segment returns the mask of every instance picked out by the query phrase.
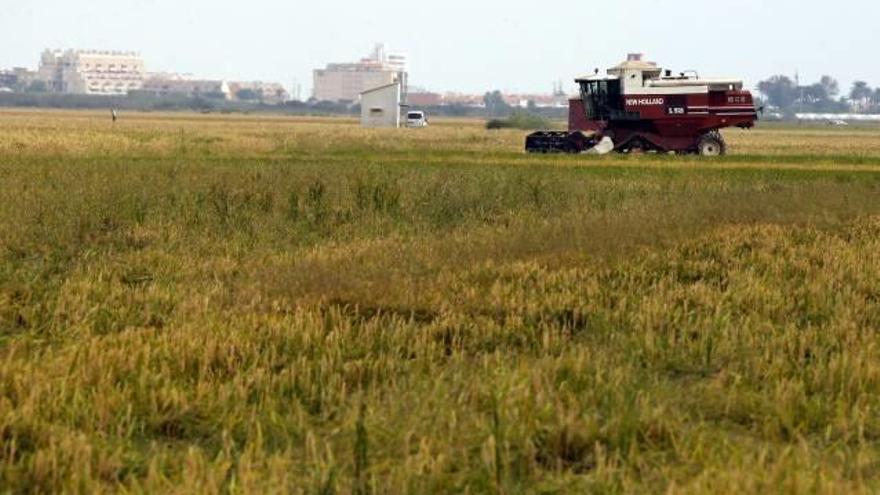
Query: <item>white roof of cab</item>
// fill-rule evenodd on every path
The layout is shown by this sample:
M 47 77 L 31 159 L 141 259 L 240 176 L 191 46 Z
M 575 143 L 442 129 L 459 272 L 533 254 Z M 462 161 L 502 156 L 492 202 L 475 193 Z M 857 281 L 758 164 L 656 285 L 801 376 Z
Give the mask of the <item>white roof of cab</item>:
M 608 70 L 609 72 L 614 71 L 635 70 L 639 70 L 652 72 L 661 70 L 656 63 L 639 60 L 627 60 Z
M 676 78 L 670 78 L 668 79 L 654 79 L 646 81 L 647 85 L 651 87 L 671 87 L 694 86 L 716 86 L 743 85 L 742 79 L 724 78 L 690 78 L 686 79 Z
M 576 82 L 587 81 L 616 80 L 620 78 L 616 76 L 601 75 L 597 74 L 584 75 L 586 76 L 579 77 L 575 80 Z

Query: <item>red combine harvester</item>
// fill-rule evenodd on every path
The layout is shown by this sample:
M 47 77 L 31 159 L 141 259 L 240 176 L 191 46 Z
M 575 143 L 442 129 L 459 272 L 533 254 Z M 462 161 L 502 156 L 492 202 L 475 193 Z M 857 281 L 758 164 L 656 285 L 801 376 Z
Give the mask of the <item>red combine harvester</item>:
M 702 79 L 695 72 L 673 75 L 671 71 L 664 71 L 655 64 L 643 61 L 641 54 L 630 54 L 627 61 L 607 71 L 606 77 L 598 74 L 577 79 L 582 97 L 570 101 L 569 116 L 569 131 L 538 131 L 526 137 L 527 152 L 548 153 L 553 152 L 605 154 L 613 151 L 622 153 L 635 152 L 691 153 L 707 156 L 724 155 L 727 147 L 719 130 L 726 127 L 752 128 L 759 117 L 751 93 L 743 89 L 743 81 L 733 79 Z

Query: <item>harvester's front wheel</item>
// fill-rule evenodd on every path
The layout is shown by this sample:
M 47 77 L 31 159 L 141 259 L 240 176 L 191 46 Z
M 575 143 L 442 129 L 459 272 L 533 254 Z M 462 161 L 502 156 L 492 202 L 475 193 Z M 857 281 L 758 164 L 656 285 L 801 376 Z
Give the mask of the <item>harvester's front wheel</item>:
M 721 156 L 726 154 L 726 144 L 720 133 L 716 132 L 711 132 L 702 136 L 699 141 L 697 148 L 698 154 L 702 156 Z

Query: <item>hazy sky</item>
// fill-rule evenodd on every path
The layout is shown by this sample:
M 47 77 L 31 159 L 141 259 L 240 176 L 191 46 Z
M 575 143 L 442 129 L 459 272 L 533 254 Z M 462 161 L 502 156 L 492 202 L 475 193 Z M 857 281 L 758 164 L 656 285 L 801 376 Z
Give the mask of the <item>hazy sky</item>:
M 36 67 L 40 51 L 47 47 L 137 50 L 145 57 L 148 70 L 187 72 L 207 77 L 274 80 L 290 86 L 297 81 L 308 95 L 311 85 L 311 70 L 328 62 L 351 61 L 367 54 L 374 42 L 384 41 L 390 50 L 408 54 L 412 83 L 434 90 L 481 92 L 490 89 L 550 92 L 554 80 L 569 82 L 577 75 L 613 65 L 632 51 L 646 52 L 648 58 L 674 70 L 695 69 L 706 75 L 744 77 L 750 86 L 770 74 L 800 72 L 803 81 L 813 81 L 825 72 L 837 76 L 846 87 L 854 79 L 865 79 L 873 86 L 880 85 L 880 65 L 877 61 L 877 45 L 880 40 L 880 3 L 876 0 L 840 0 L 831 3 L 811 0 L 738 0 L 734 2 L 701 0 L 438 0 L 434 1 L 398 0 L 347 1 L 319 0 L 0 0 L 0 67 L 19 66 Z

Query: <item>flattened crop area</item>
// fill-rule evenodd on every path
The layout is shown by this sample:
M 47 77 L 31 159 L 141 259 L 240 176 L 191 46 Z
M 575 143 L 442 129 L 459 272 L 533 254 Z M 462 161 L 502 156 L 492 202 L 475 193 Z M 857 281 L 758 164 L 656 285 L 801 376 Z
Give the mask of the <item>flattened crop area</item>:
M 520 152 L 524 132 L 484 130 L 477 122 L 448 121 L 420 130 L 367 131 L 346 120 L 171 114 L 125 114 L 115 126 L 105 114 L 6 111 L 0 117 L 0 487 L 14 492 L 349 493 L 763 493 L 768 492 L 873 493 L 880 484 L 880 129 L 768 128 L 726 133 L 732 155 L 714 160 L 664 156 L 530 156 Z

